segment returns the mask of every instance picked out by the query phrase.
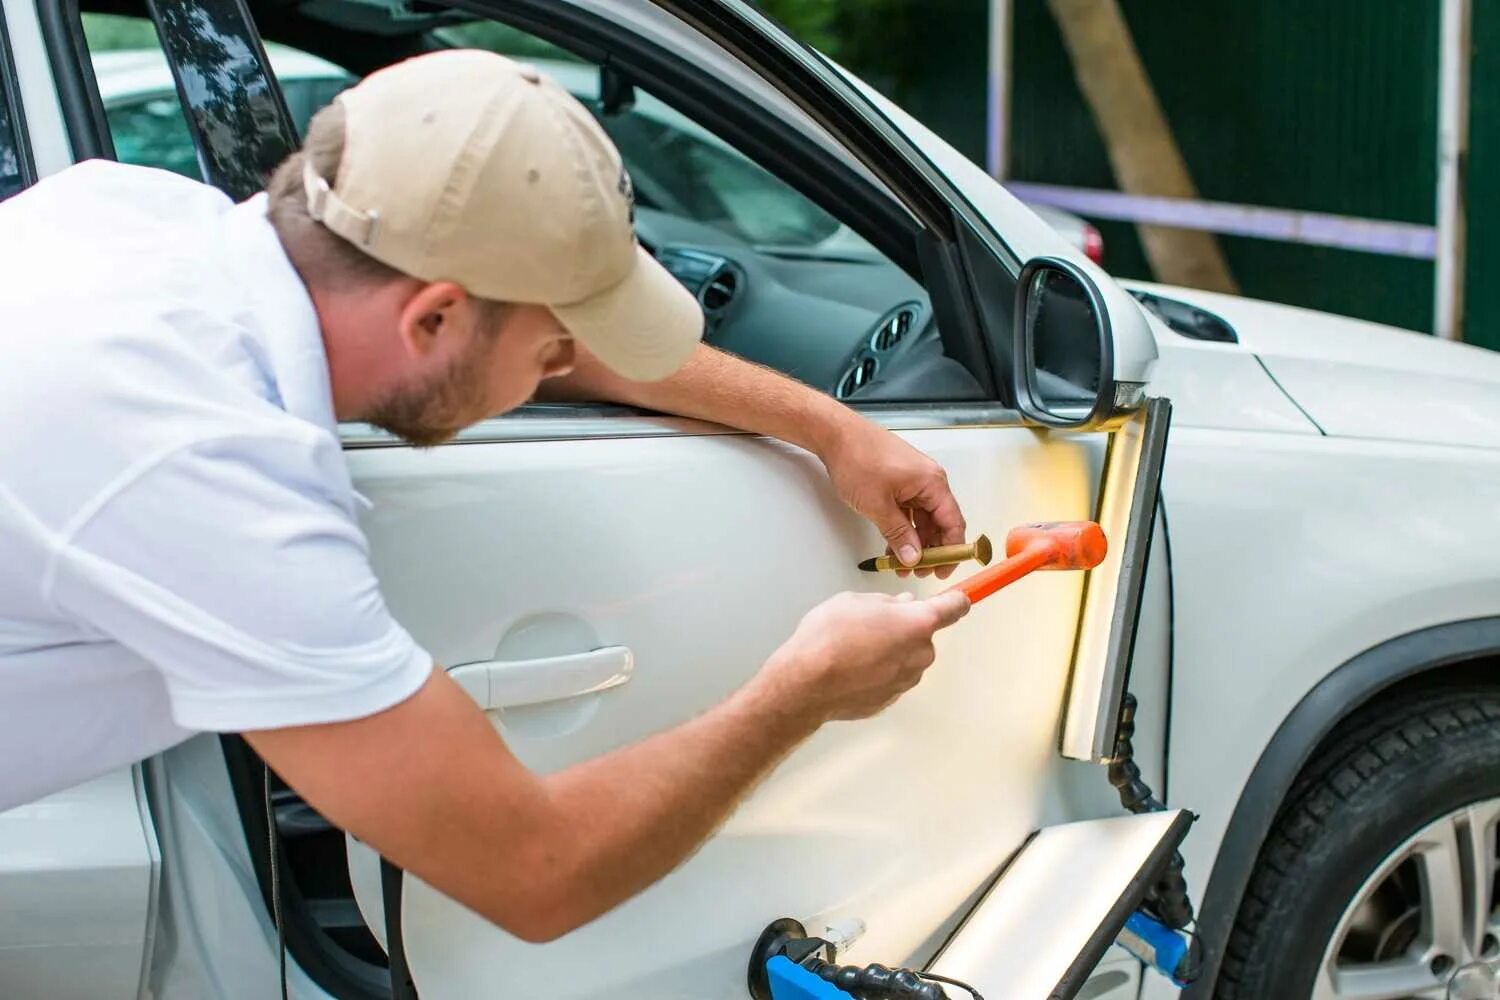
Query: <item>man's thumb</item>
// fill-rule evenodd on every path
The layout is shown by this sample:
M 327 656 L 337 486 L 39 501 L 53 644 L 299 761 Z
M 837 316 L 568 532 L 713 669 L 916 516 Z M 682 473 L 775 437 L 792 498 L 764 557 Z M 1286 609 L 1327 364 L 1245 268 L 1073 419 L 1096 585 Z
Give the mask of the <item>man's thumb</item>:
M 881 518 L 882 533 L 899 562 L 907 566 L 915 564 L 920 558 L 920 538 L 905 511 L 898 507 L 893 507 L 889 514 Z
M 927 604 L 937 613 L 939 621 L 937 629 L 946 628 L 964 617 L 970 609 L 970 599 L 961 591 L 949 590 L 927 599 Z

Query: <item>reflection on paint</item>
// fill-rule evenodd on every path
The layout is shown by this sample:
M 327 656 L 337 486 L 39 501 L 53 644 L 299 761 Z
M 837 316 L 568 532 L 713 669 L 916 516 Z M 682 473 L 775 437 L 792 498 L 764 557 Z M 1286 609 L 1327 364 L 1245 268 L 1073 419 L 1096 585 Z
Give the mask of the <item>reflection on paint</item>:
M 205 178 L 234 198 L 242 199 L 262 189 L 268 173 L 299 145 L 292 122 L 253 47 L 254 33 L 244 9 L 233 0 L 159 0 L 155 5 L 160 33 L 197 138 Z

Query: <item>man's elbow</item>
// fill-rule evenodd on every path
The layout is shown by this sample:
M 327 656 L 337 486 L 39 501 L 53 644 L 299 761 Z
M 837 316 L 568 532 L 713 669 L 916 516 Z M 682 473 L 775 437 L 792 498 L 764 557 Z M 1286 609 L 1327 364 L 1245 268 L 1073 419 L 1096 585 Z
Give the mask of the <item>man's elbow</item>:
M 485 909 L 482 914 L 493 923 L 516 938 L 531 944 L 545 944 L 555 941 L 589 922 L 599 915 L 578 904 L 584 893 L 574 891 L 560 881 L 542 885 L 533 885 Z
M 513 936 L 530 944 L 548 944 L 561 938 L 581 924 L 558 920 L 527 916 L 517 920 L 513 920 L 499 926 Z

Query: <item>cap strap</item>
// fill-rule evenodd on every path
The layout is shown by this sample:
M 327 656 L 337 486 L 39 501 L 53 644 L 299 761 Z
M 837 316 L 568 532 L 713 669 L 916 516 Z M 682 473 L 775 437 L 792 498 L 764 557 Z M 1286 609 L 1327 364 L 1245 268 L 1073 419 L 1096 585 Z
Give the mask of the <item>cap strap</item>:
M 368 247 L 373 244 L 378 229 L 379 215 L 376 211 L 361 211 L 350 206 L 335 193 L 326 180 L 315 171 L 310 161 L 304 158 L 303 179 L 309 214 L 313 220 L 321 223 L 331 231 L 362 247 Z

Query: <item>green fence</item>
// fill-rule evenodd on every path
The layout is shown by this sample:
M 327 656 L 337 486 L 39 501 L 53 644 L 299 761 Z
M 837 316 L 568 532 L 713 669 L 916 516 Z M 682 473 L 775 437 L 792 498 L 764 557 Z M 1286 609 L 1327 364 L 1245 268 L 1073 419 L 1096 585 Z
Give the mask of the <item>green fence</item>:
M 1128 25 L 1202 199 L 1430 226 L 1435 224 L 1440 0 L 1195 0 L 1120 0 Z M 982 162 L 985 148 L 989 0 L 765 0 L 766 7 L 928 122 L 965 153 Z M 1009 179 L 1108 190 L 1118 186 L 1045 0 L 1013 0 L 1012 89 L 1009 130 Z M 1225 235 L 1221 243 L 1242 293 L 1430 332 L 1434 320 L 1434 265 L 1428 260 Z M 1500 0 L 1474 0 L 1470 154 L 1466 174 L 1469 244 L 1465 340 L 1500 349 L 1500 283 L 1487 280 L 1491 259 L 1500 264 L 1500 168 L 1500 101 Z M 1093 220 L 1105 237 L 1107 268 L 1121 276 L 1151 278 L 1133 223 Z

